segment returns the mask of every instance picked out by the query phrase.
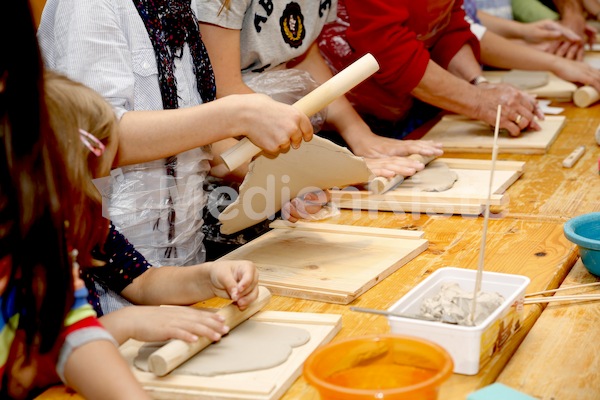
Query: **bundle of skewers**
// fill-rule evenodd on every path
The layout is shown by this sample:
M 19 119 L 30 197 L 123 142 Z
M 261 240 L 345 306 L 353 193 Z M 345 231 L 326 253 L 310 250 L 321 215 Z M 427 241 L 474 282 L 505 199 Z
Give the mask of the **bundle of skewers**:
M 554 294 L 557 292 L 578 290 L 581 289 L 587 289 L 596 286 L 600 286 L 600 282 L 593 282 L 584 284 L 568 286 L 526 294 L 525 297 L 524 304 L 534 304 L 541 303 L 562 302 L 587 301 L 593 301 L 600 300 L 600 292 L 586 293 L 579 293 L 564 295 L 562 293 L 558 295 L 548 296 L 550 294 Z

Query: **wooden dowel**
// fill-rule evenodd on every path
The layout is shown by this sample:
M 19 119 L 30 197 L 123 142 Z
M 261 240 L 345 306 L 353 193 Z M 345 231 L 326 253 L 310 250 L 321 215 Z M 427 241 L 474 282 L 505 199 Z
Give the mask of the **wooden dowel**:
M 197 342 L 190 343 L 180 340 L 173 340 L 168 343 L 157 350 L 149 356 L 148 363 L 149 370 L 157 376 L 163 376 L 167 374 L 212 343 L 211 339 L 202 336 Z M 259 286 L 259 294 L 257 299 L 244 310 L 240 311 L 236 304 L 231 304 L 220 309 L 217 313 L 225 318 L 225 323 L 231 330 L 262 309 L 269 301 L 271 297 L 270 291 L 265 287 Z
M 572 301 L 589 301 L 600 300 L 600 294 L 592 294 L 588 295 L 582 294 L 581 295 L 561 296 L 552 296 L 536 298 L 526 298 L 523 303 L 526 304 L 547 303 L 551 302 Z
M 371 54 L 367 54 L 362 57 L 338 73 L 292 105 L 308 116 L 312 116 L 340 96 L 344 94 L 376 72 L 379 68 L 379 64 Z M 247 138 L 243 138 L 239 143 L 222 153 L 221 157 L 229 170 L 234 170 L 247 161 L 262 151 Z
M 368 189 L 374 194 L 383 194 L 399 185 L 404 180 L 404 176 L 400 175 L 397 175 L 391 178 L 381 177 L 375 178 L 369 182 Z M 423 156 L 419 154 L 413 154 L 407 157 L 414 160 L 419 161 L 426 165 L 436 158 L 436 156 Z
M 583 86 L 577 89 L 576 89 L 573 95 L 573 102 L 577 107 L 584 108 L 589 106 L 600 100 L 600 94 L 597 90 L 590 86 Z
M 571 290 L 596 286 L 600 285 L 600 282 L 593 282 L 591 283 L 583 284 L 564 287 L 558 287 L 560 288 L 546 290 L 530 293 L 525 295 L 525 297 L 537 296 L 538 295 L 553 293 L 560 291 Z

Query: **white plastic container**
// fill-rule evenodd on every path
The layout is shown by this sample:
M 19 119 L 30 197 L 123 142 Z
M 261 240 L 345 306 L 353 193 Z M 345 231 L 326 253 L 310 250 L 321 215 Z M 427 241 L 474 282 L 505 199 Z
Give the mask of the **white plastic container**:
M 446 349 L 454 359 L 454 373 L 470 375 L 476 374 L 521 326 L 523 322 L 523 303 L 525 291 L 531 279 L 525 276 L 484 271 L 482 275 L 481 291 L 486 292 L 496 292 L 502 295 L 505 301 L 479 325 L 471 326 L 454 325 L 440 322 L 398 317 L 388 317 L 388 321 L 393 333 L 415 336 L 431 340 Z M 387 310 L 395 313 L 411 315 L 419 315 L 422 301 L 439 293 L 443 282 L 456 282 L 465 291 L 474 291 L 477 270 L 447 267 L 437 270 L 411 290 Z

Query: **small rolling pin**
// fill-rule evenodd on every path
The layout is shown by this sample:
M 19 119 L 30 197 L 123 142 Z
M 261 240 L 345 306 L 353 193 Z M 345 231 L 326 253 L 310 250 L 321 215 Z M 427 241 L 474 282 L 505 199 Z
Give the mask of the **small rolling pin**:
M 597 90 L 590 86 L 582 86 L 575 91 L 573 95 L 573 102 L 577 107 L 584 108 L 589 106 L 600 100 L 600 94 Z
M 202 336 L 197 342 L 190 343 L 180 340 L 173 340 L 154 352 L 149 356 L 148 363 L 149 370 L 157 376 L 164 376 L 212 343 L 211 339 Z M 271 297 L 270 291 L 265 287 L 259 286 L 259 291 L 258 298 L 241 312 L 235 304 L 230 304 L 217 311 L 217 314 L 222 315 L 225 319 L 225 324 L 232 329 L 240 324 L 262 309 L 269 301 Z
M 298 109 L 308 116 L 312 116 L 325 107 L 330 103 L 369 77 L 379 69 L 379 65 L 375 59 L 371 54 L 366 54 L 293 104 Z M 221 157 L 226 166 L 232 171 L 262 151 L 247 138 L 244 138 L 234 146 L 222 153 Z
M 374 194 L 383 194 L 399 185 L 404 180 L 404 176 L 400 175 L 396 175 L 396 176 L 392 178 L 380 177 L 376 177 L 370 182 L 368 187 L 370 191 Z M 409 158 L 421 162 L 426 165 L 436 158 L 435 156 L 423 156 L 419 154 L 413 154 L 407 157 Z

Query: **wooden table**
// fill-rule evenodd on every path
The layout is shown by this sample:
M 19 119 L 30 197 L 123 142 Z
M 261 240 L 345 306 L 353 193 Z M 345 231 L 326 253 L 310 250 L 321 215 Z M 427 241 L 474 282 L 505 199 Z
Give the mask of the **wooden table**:
M 485 270 L 527 275 L 532 280 L 526 292 L 556 288 L 563 282 L 578 259 L 576 247 L 563 236 L 563 222 L 574 215 L 600 210 L 600 178 L 598 174 L 598 159 L 600 152 L 592 134 L 600 122 L 599 108 L 578 109 L 569 104 L 558 104 L 566 108 L 567 124 L 547 155 L 501 155 L 501 159 L 526 161 L 525 174 L 507 190 L 511 198 L 505 213 L 490 219 L 485 260 Z M 577 311 L 566 316 L 560 305 L 553 305 L 546 310 L 540 305 L 525 306 L 525 324 L 476 376 L 454 375 L 442 387 L 439 398 L 445 400 L 464 400 L 469 393 L 497 380 L 531 395 L 543 395 L 545 399 L 600 399 L 600 382 L 584 372 L 598 373 L 598 360 L 593 364 L 585 354 L 591 347 L 598 354 L 598 346 L 590 347 L 595 338 L 592 334 L 577 336 L 582 340 L 571 341 L 561 335 L 570 328 L 557 329 L 564 323 L 574 324 L 582 312 L 591 320 L 579 326 L 600 328 L 600 314 L 592 312 L 594 305 L 583 306 Z M 342 314 L 344 326 L 334 340 L 354 336 L 390 332 L 385 317 L 351 312 L 350 305 L 386 309 L 418 283 L 438 268 L 449 266 L 476 269 L 480 248 L 483 218 L 452 216 L 342 210 L 341 215 L 325 222 L 353 225 L 423 230 L 430 243 L 426 251 L 372 288 L 349 305 L 333 304 L 275 296 L 265 309 Z M 318 393 L 300 377 L 284 395 L 284 399 L 319 399 Z M 587 145 L 587 152 L 572 169 L 563 169 L 562 160 L 579 144 Z M 39 399 L 63 399 L 70 397 L 61 386 L 45 392 Z M 489 158 L 489 155 L 458 153 L 444 156 L 464 158 Z M 564 344 L 570 355 L 557 358 L 555 343 Z M 535 379 L 526 379 L 531 371 L 527 367 L 533 359 L 537 374 Z M 580 389 L 576 397 L 557 395 L 569 392 L 570 387 Z M 548 382 L 558 382 L 562 382 L 561 388 L 545 389 Z M 557 368 L 560 362 L 569 358 L 568 368 Z M 537 335 L 529 341 L 529 331 Z M 544 343 L 544 335 L 548 335 L 548 343 Z M 526 342 L 517 350 L 524 338 Z M 553 347 L 551 352 L 544 345 Z

